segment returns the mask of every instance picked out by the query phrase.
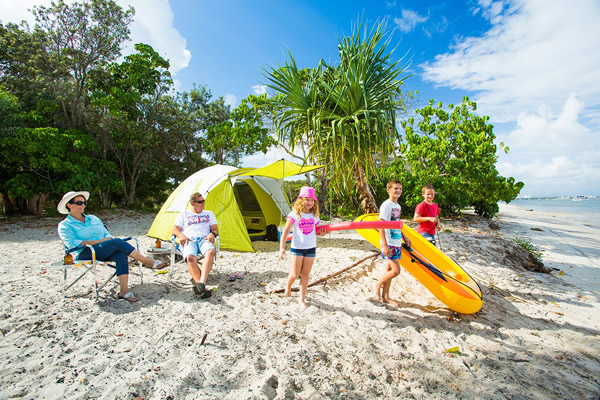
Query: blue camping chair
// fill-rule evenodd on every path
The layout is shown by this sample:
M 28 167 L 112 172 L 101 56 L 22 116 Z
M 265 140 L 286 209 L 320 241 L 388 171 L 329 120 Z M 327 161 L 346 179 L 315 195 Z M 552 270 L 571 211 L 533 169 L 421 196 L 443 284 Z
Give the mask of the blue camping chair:
M 187 266 L 187 265 L 182 253 L 183 247 L 179 242 L 178 238 L 174 235 L 171 235 L 170 252 L 170 264 L 169 279 L 171 283 L 175 286 L 181 288 L 189 288 L 193 287 L 189 284 L 183 285 L 173 281 L 174 276 L 179 263 L 184 265 L 182 266 Z M 217 266 L 217 262 L 220 250 L 220 243 L 218 235 L 215 242 L 215 254 L 213 266 L 213 272 Z M 204 257 L 200 256 L 199 255 L 198 259 L 200 260 Z
M 89 260 L 73 260 L 73 264 L 65 264 L 63 260 L 55 262 L 51 264 L 51 269 L 64 271 L 64 278 L 63 293 L 66 298 L 66 291 L 87 275 L 89 273 L 93 274 L 94 278 L 94 284 L 93 288 L 95 295 L 95 300 L 98 301 L 99 295 L 99 291 L 111 281 L 116 275 L 116 266 L 109 261 L 104 261 L 96 260 L 95 251 L 92 245 L 82 245 L 69 249 L 63 244 L 65 255 L 89 247 L 93 258 Z M 112 268 L 113 272 L 107 279 L 100 283 L 98 276 L 98 266 L 102 266 Z M 81 273 L 75 277 L 72 281 L 68 282 L 68 271 L 74 271 L 78 266 Z M 131 274 L 140 276 L 140 284 L 143 284 L 142 264 L 137 262 L 140 272 Z M 135 240 L 135 247 L 139 252 L 139 244 L 136 238 L 129 237 L 122 239 L 126 241 Z

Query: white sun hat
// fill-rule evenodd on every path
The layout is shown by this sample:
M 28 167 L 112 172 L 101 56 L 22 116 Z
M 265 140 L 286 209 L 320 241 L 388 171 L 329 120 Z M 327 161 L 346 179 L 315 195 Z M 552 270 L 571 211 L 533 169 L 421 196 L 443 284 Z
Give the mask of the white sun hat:
M 89 200 L 90 193 L 86 191 L 72 191 L 67 193 L 62 197 L 62 198 L 57 207 L 58 212 L 62 214 L 69 214 L 69 211 L 66 205 L 69 201 L 78 196 L 83 196 L 87 202 L 88 198 Z

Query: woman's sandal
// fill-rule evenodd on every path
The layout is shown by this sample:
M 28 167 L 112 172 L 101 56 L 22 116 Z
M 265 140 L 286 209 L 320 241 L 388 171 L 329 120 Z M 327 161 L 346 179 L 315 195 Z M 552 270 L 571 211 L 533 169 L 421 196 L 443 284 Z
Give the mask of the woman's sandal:
M 162 260 L 155 260 L 153 266 L 149 268 L 154 269 L 161 269 L 167 266 L 167 264 L 166 263 L 161 261 Z
M 123 299 L 133 303 L 138 301 L 138 298 L 136 298 L 132 291 L 128 292 L 124 295 L 118 295 L 118 299 Z

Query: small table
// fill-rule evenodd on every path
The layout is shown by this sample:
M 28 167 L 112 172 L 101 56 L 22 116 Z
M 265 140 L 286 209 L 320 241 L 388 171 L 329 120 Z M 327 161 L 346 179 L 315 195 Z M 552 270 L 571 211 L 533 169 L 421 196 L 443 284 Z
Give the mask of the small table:
M 160 248 L 152 247 L 147 250 L 147 254 L 150 256 L 159 255 L 164 255 L 170 253 L 171 249 L 170 243 L 163 243 L 161 247 Z

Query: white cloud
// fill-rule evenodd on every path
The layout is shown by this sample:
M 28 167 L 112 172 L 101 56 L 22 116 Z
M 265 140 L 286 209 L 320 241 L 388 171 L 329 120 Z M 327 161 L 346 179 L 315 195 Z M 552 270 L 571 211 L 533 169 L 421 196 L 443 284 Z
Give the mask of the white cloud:
M 136 11 L 133 22 L 130 27 L 131 33 L 131 43 L 128 43 L 123 52 L 124 55 L 130 54 L 134 51 L 133 44 L 138 43 L 145 43 L 150 45 L 163 57 L 170 60 L 170 72 L 176 76 L 177 72 L 188 66 L 192 54 L 186 47 L 186 41 L 173 26 L 174 16 L 168 0 L 116 0 L 122 8 L 127 9 L 130 5 L 134 7 Z M 18 1 L 10 0 L 0 0 L 0 8 L 3 14 L 0 18 L 4 24 L 9 22 L 20 23 L 21 20 L 26 20 L 32 28 L 35 22 L 32 14 L 28 10 L 38 5 L 50 6 L 52 0 L 22 0 Z M 67 5 L 75 0 L 66 0 Z
M 267 87 L 264 85 L 255 85 L 253 86 L 252 87 L 253 93 L 256 95 L 260 95 L 268 93 L 267 92 Z
M 542 0 L 515 0 L 510 2 L 481 1 L 482 14 L 492 22 L 492 27 L 483 37 L 463 37 L 452 47 L 450 52 L 436 56 L 435 61 L 422 64 L 423 78 L 438 85 L 474 92 L 481 113 L 491 116 L 492 120 L 502 122 L 513 121 L 521 111 L 538 111 L 546 107 L 555 112 L 560 109 L 565 98 L 572 92 L 585 102 L 588 108 L 600 107 L 600 53 L 597 40 L 600 35 L 600 2 L 593 0 L 582 0 L 574 2 L 549 2 Z
M 4 24 L 10 22 L 18 24 L 23 20 L 27 21 L 31 28 L 35 22 L 33 15 L 29 10 L 33 8 L 36 5 L 50 6 L 50 0 L 45 1 L 35 0 L 23 0 L 19 1 L 9 0 L 0 0 L 0 9 L 2 10 L 2 14 L 0 17 L 0 21 Z
M 232 109 L 237 107 L 239 103 L 239 102 L 236 95 L 228 93 L 224 96 L 225 104 L 230 106 Z
M 580 123 L 580 116 L 585 105 L 572 94 L 566 99 L 560 114 L 554 116 L 547 113 L 534 113 L 524 112 L 519 115 L 516 128 L 505 137 L 499 135 L 498 139 L 503 140 L 511 149 L 508 155 L 500 155 L 498 169 L 502 176 L 513 176 L 526 184 L 524 193 L 535 195 L 600 193 L 600 132 L 592 130 Z
M 394 22 L 398 27 L 401 31 L 406 33 L 410 32 L 419 24 L 427 21 L 428 17 L 423 17 L 418 15 L 415 11 L 405 9 L 401 9 L 402 18 L 394 18 Z
M 187 42 L 173 25 L 174 19 L 174 15 L 169 4 L 168 0 L 117 0 L 120 6 L 126 9 L 130 5 L 134 7 L 136 12 L 134 19 L 134 23 L 130 26 L 132 43 L 128 45 L 124 52 L 126 54 L 133 52 L 133 44 L 138 43 L 145 43 L 149 44 L 164 58 L 170 60 L 170 71 L 175 75 L 182 69 L 187 67 L 191 58 L 191 54 L 187 48 Z

